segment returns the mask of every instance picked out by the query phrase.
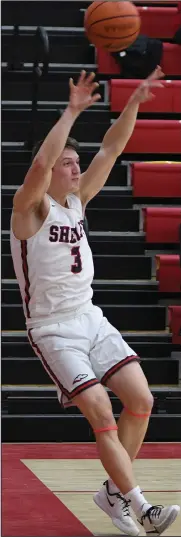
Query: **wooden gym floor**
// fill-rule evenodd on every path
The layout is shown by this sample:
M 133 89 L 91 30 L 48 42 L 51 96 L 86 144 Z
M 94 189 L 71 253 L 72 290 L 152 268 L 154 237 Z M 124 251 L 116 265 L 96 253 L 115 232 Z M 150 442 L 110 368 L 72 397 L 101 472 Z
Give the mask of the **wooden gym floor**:
M 78 536 L 82 537 L 120 535 L 119 531 L 112 525 L 111 520 L 93 503 L 92 496 L 106 478 L 106 473 L 97 457 L 96 444 L 60 444 L 3 444 L 2 449 L 2 537 L 65 537 Z M 134 468 L 138 483 L 144 492 L 150 503 L 167 505 L 171 503 L 181 504 L 181 443 L 175 443 L 161 444 L 153 443 L 151 444 L 144 444 L 134 464 Z M 181 536 L 181 516 L 179 516 L 169 530 L 164 533 L 165 536 Z M 145 535 L 141 530 L 140 535 Z

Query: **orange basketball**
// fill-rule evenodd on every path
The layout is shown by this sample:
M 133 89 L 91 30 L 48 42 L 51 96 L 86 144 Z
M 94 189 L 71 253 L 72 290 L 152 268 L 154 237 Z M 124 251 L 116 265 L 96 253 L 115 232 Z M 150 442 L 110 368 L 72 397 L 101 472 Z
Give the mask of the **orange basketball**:
M 111 52 L 124 50 L 132 44 L 136 39 L 139 33 L 141 23 L 138 11 L 135 5 L 129 1 L 106 1 L 108 0 L 102 1 L 96 0 L 91 3 L 85 13 L 84 25 L 87 36 L 90 42 L 94 44 L 97 47 L 105 48 L 107 50 Z

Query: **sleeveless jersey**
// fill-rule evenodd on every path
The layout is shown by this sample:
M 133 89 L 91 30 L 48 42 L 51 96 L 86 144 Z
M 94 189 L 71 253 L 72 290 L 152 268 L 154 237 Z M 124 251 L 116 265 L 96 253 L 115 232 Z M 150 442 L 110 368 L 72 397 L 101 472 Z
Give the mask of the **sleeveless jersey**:
M 37 327 L 51 323 L 58 322 L 60 315 L 64 315 L 80 308 L 91 300 L 93 293 L 91 286 L 94 274 L 92 254 L 83 226 L 83 213 L 81 201 L 77 196 L 72 194 L 67 197 L 68 208 L 63 207 L 49 196 L 50 210 L 42 226 L 34 236 L 26 240 L 17 240 L 11 228 L 10 236 L 11 246 L 11 251 L 15 272 L 20 288 L 27 328 Z

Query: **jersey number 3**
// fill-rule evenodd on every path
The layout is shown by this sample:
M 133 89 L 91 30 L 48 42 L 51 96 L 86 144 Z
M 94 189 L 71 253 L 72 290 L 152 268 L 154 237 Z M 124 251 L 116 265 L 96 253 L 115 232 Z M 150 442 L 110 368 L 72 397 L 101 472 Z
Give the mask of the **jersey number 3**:
M 71 250 L 71 255 L 74 256 L 74 263 L 71 267 L 71 269 L 72 273 L 77 274 L 81 272 L 82 270 L 82 262 L 80 252 L 80 248 L 79 246 L 77 247 L 73 247 Z

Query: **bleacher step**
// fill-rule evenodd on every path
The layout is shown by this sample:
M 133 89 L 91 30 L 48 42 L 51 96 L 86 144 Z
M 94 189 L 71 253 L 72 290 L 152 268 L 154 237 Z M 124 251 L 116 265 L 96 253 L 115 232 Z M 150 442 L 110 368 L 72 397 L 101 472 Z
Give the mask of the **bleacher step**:
M 115 191 L 117 192 L 105 191 L 101 191 L 98 195 L 91 200 L 88 205 L 89 209 L 91 208 L 104 209 L 133 209 L 133 199 L 130 192 L 125 192 L 125 196 L 123 192 Z M 12 209 L 14 192 L 9 190 L 5 193 L 3 189 L 1 197 L 2 209 Z
M 95 279 L 100 279 L 126 279 L 126 278 L 131 280 L 136 279 L 144 279 L 146 280 L 151 279 L 152 268 L 151 265 L 151 258 L 140 255 L 136 256 L 132 255 L 117 255 L 95 254 L 94 256 Z M 11 255 L 9 254 L 2 254 L 2 261 L 1 276 L 4 280 L 4 278 L 14 279 L 15 275 Z
M 2 147 L 2 178 L 6 176 L 6 185 L 10 186 L 14 182 L 15 185 L 21 185 L 28 170 L 30 164 L 31 156 L 31 150 L 26 150 L 23 146 L 20 151 L 19 149 L 10 147 L 6 149 Z M 120 163 L 120 159 L 118 158 L 116 163 L 113 168 L 109 176 L 106 186 L 121 187 L 127 187 L 127 178 L 128 166 Z M 82 172 L 84 172 L 87 168 L 95 155 L 98 149 L 94 148 L 86 150 L 80 147 L 80 163 Z
M 17 357 L 6 357 L 2 358 L 2 378 L 1 380 L 2 384 L 30 384 L 36 381 L 37 384 L 44 384 L 49 385 L 51 384 L 51 380 L 43 367 L 39 358 L 35 356 L 29 358 L 25 356 Z M 141 358 L 141 364 L 144 374 L 145 374 L 149 384 L 160 385 L 160 383 L 169 385 L 178 384 L 179 380 L 179 359 L 163 358 L 144 358 L 144 354 Z
M 67 33 L 67 35 L 60 35 L 59 32 L 53 34 L 55 35 L 49 35 L 50 52 L 49 61 L 50 63 L 69 64 L 71 58 L 71 63 L 76 64 L 94 64 L 95 60 L 95 51 L 94 47 L 90 46 L 85 34 L 72 34 L 72 32 Z M 19 35 L 19 46 L 17 51 L 16 64 L 27 62 L 25 63 L 34 62 L 36 40 L 35 42 L 35 31 L 29 32 L 25 32 L 21 31 Z M 1 38 L 2 36 L 2 49 L 1 53 L 3 62 L 10 62 L 9 50 L 11 50 L 12 35 L 13 31 L 2 31 Z M 43 53 L 39 59 L 38 60 L 43 61 Z
M 90 231 L 117 231 L 119 232 L 122 231 L 124 232 L 133 231 L 139 232 L 139 210 L 132 210 L 132 208 L 104 208 L 95 208 L 88 205 L 86 212 Z M 2 230 L 9 230 L 10 225 L 10 221 L 12 210 L 12 206 L 10 207 L 2 207 Z
M 26 9 L 22 9 L 18 6 L 15 12 L 13 8 L 13 3 L 6 5 L 6 1 L 2 5 L 2 25 L 10 25 L 15 24 L 17 15 L 17 10 L 18 8 L 18 20 L 20 25 L 29 25 L 57 26 L 60 24 L 70 26 L 70 9 L 71 11 L 71 17 L 72 23 L 74 27 L 82 26 L 83 18 L 84 14 L 83 9 L 87 9 L 86 8 L 88 4 L 87 1 L 83 1 L 81 0 L 76 2 L 67 2 L 67 0 L 61 1 L 61 8 L 58 2 L 53 0 L 51 2 L 51 10 L 49 6 L 49 2 L 42 7 L 41 1 L 37 1 L 35 5 L 30 0 L 26 2 Z M 65 24 L 67 20 L 68 24 Z
M 131 290 L 117 289 L 102 289 L 97 287 L 94 291 L 93 302 L 96 305 L 101 303 L 119 305 L 149 305 L 158 304 L 158 291 L 148 290 L 137 290 L 129 289 Z M 2 303 L 7 304 L 22 304 L 22 301 L 20 293 L 19 288 L 14 288 L 11 286 L 3 286 L 1 296 Z
M 165 306 L 150 305 L 129 305 L 101 304 L 97 304 L 102 308 L 104 316 L 107 317 L 108 321 L 121 331 L 128 330 L 139 330 L 143 329 L 148 331 L 155 330 L 164 330 L 166 323 L 166 310 Z M 25 328 L 25 322 L 24 315 L 21 304 L 2 304 L 2 330 L 21 330 Z
M 169 339 L 165 335 L 162 341 L 159 341 L 159 338 L 154 338 L 152 342 L 151 337 L 148 332 L 144 339 L 143 335 L 138 336 L 138 334 L 135 335 L 122 333 L 122 336 L 126 341 L 133 349 L 142 360 L 142 357 L 149 358 L 155 358 L 157 359 L 165 357 L 169 357 L 174 352 L 180 352 L 180 346 L 172 343 L 170 334 Z M 10 332 L 4 333 L 3 331 L 2 336 L 2 357 L 5 358 L 17 358 L 35 357 L 34 351 L 30 345 L 25 332 L 21 335 L 15 332 Z
M 43 413 L 48 414 L 57 414 L 61 415 L 68 414 L 81 414 L 77 407 L 70 407 L 65 410 L 60 404 L 57 397 L 57 393 L 55 389 L 54 390 L 47 386 L 35 387 L 33 392 L 31 386 L 29 390 L 23 386 L 11 387 L 3 386 L 2 399 L 3 412 L 5 412 L 14 415 L 21 414 L 19 415 L 28 414 L 39 414 Z M 165 386 L 162 392 L 159 388 L 151 388 L 151 391 L 154 398 L 154 404 L 152 414 L 181 414 L 181 389 L 178 387 L 172 388 L 174 387 Z M 112 402 L 114 414 L 119 414 L 123 408 L 122 404 L 117 397 L 108 390 L 106 390 L 109 395 L 111 402 Z
M 48 415 L 47 414 L 41 415 L 7 415 L 2 415 L 2 423 L 1 427 L 2 435 L 2 442 L 15 442 L 91 442 L 95 440 L 92 430 L 84 417 L 74 414 L 70 414 L 60 415 L 56 414 Z M 146 434 L 145 441 L 154 442 L 178 442 L 178 432 L 181 427 L 181 414 L 157 414 L 151 416 L 148 430 Z M 119 416 L 115 415 L 116 419 Z

